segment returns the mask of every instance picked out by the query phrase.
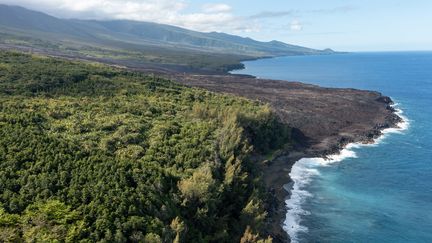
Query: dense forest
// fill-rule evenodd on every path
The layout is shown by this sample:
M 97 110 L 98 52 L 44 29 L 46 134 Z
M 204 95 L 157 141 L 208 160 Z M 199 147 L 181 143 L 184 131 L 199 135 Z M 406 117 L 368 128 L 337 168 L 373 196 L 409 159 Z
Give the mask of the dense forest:
M 291 143 L 290 129 L 279 121 L 268 106 L 259 102 L 188 87 L 150 75 L 122 70 L 93 63 L 85 63 L 3 51 L 0 55 L 0 242 L 241 242 L 272 242 L 264 233 L 267 198 L 260 175 L 260 162 L 254 158 L 256 154 L 267 154 Z

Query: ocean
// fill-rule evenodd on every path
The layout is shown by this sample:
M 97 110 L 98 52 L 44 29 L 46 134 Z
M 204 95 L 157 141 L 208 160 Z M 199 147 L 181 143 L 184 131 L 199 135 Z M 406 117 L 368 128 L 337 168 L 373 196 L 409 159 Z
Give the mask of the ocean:
M 378 91 L 392 98 L 404 119 L 400 129 L 389 129 L 372 145 L 351 144 L 338 155 L 333 155 L 330 161 L 317 158 L 300 160 L 294 165 L 290 175 L 295 182 L 291 198 L 286 200 L 287 214 L 284 227 L 294 242 L 432 242 L 432 52 L 378 52 L 376 53 L 356 53 L 319 56 L 306 56 L 284 57 L 245 62 L 246 69 L 232 72 L 266 78 L 287 80 L 315 84 L 326 87 L 335 87 L 365 89 Z

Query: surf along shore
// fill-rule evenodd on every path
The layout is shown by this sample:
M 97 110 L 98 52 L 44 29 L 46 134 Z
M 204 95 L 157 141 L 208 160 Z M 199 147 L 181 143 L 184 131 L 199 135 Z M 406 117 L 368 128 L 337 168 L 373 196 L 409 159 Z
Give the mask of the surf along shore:
M 217 75 L 169 74 L 169 78 L 191 86 L 203 88 L 216 92 L 223 92 L 269 103 L 274 110 L 283 121 L 294 128 L 294 136 L 299 143 L 287 151 L 277 151 L 272 158 L 263 165 L 264 178 L 267 188 L 271 195 L 268 209 L 269 213 L 268 232 L 273 238 L 274 242 L 286 242 L 290 240 L 287 232 L 289 227 L 300 227 L 294 224 L 285 227 L 287 231 L 283 230 L 287 213 L 286 200 L 290 198 L 294 183 L 290 175 L 292 167 L 297 161 L 307 158 L 325 158 L 340 153 L 348 144 L 357 143 L 363 144 L 371 143 L 382 135 L 382 131 L 389 128 L 396 128 L 402 120 L 392 105 L 394 101 L 378 92 L 353 89 L 347 89 L 325 88 L 308 84 L 275 80 L 259 79 L 251 76 L 237 75 Z
M 272 236 L 274 242 L 287 242 L 291 239 L 283 228 L 287 212 L 285 201 L 290 198 L 290 192 L 293 186 L 293 181 L 289 175 L 294 164 L 301 159 L 308 158 L 321 158 L 340 153 L 346 145 L 353 143 L 371 143 L 381 135 L 383 130 L 389 128 L 395 128 L 403 120 L 396 114 L 396 110 L 392 107 L 393 101 L 379 92 L 351 89 L 324 88 L 319 86 L 301 83 L 276 80 L 260 79 L 246 75 L 234 75 L 222 73 L 205 73 L 188 72 L 191 70 L 174 70 L 169 68 L 149 65 L 140 65 L 136 66 L 104 60 L 62 56 L 56 53 L 41 53 L 51 56 L 74 60 L 101 62 L 115 67 L 157 75 L 176 81 L 189 86 L 203 88 L 211 91 L 231 94 L 268 103 L 282 120 L 293 128 L 293 135 L 298 143 L 286 151 L 276 151 L 271 158 L 257 158 L 257 160 L 267 160 L 262 164 L 263 178 L 271 197 L 267 200 L 269 216 L 267 224 L 268 234 Z
M 299 242 L 298 233 L 307 232 L 308 228 L 302 224 L 302 219 L 303 215 L 307 215 L 311 213 L 303 209 L 303 205 L 307 198 L 314 196 L 306 190 L 308 186 L 314 178 L 320 175 L 319 168 L 325 167 L 342 161 L 349 158 L 356 158 L 357 156 L 354 150 L 355 148 L 375 146 L 379 145 L 385 138 L 387 134 L 397 133 L 401 133 L 409 128 L 409 119 L 402 115 L 403 111 L 399 109 L 396 109 L 396 114 L 402 118 L 402 121 L 395 125 L 396 127 L 387 128 L 381 131 L 382 135 L 372 141 L 352 143 L 347 144 L 343 149 L 335 154 L 322 157 L 310 158 L 303 158 L 295 162 L 291 169 L 290 175 L 291 181 L 286 187 L 287 191 L 289 191 L 290 195 L 285 201 L 287 208 L 286 218 L 283 225 L 283 229 L 288 232 L 291 242 Z M 393 107 L 397 107 L 396 103 Z

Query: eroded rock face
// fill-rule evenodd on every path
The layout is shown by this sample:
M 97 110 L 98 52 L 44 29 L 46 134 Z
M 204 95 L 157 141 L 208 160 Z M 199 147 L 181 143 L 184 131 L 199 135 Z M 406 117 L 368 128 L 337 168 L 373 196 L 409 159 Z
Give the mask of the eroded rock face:
M 382 96 L 378 98 L 377 101 L 387 104 L 391 105 L 392 103 L 393 105 L 393 102 L 390 97 L 386 96 Z

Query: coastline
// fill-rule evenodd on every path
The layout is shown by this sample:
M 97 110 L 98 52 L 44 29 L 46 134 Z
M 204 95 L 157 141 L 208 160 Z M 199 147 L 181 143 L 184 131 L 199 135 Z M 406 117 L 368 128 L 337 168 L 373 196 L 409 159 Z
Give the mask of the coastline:
M 323 50 L 323 52 L 296 54 L 253 56 L 243 56 L 239 55 L 239 59 L 234 63 L 224 66 L 220 66 L 225 70 L 209 69 L 194 67 L 187 65 L 163 63 L 141 62 L 131 59 L 127 60 L 115 59 L 107 57 L 101 57 L 89 56 L 77 53 L 73 53 L 63 52 L 56 50 L 45 49 L 40 47 L 34 47 L 30 46 L 0 43 L 0 50 L 16 51 L 34 54 L 44 55 L 56 58 L 60 58 L 68 60 L 78 60 L 82 61 L 103 63 L 110 66 L 131 70 L 145 72 L 163 74 L 168 74 L 185 73 L 192 74 L 215 75 L 231 75 L 232 72 L 246 69 L 245 68 L 245 62 L 289 56 L 303 56 L 344 54 L 348 52 L 339 52 L 331 50 Z M 244 74 L 235 74 L 239 76 Z M 247 75 L 246 76 L 254 77 L 255 76 Z
M 332 51 L 331 48 L 329 52 L 315 53 L 298 54 L 288 55 L 280 55 L 268 56 L 254 57 L 243 59 L 240 60 L 238 68 L 229 69 L 225 72 L 223 72 L 223 74 L 230 75 L 237 75 L 241 76 L 243 75 L 252 77 L 257 78 L 257 77 L 248 74 L 234 73 L 233 72 L 244 70 L 246 69 L 245 62 L 258 61 L 258 60 L 269 59 L 284 57 L 306 56 L 314 56 L 331 55 L 335 55 L 348 54 L 349 52 Z
M 262 165 L 263 179 L 270 196 L 266 205 L 269 215 L 267 223 L 266 221 L 267 234 L 272 236 L 275 242 L 286 242 L 290 239 L 282 226 L 285 219 L 287 209 L 284 202 L 289 194 L 286 189 L 290 187 L 290 173 L 293 165 L 302 158 L 326 157 L 337 153 L 350 143 L 369 143 L 381 136 L 383 129 L 394 128 L 401 119 L 391 106 L 392 100 L 378 92 L 365 90 L 333 88 L 326 88 L 315 85 L 282 80 L 261 79 L 246 75 L 183 73 L 173 70 L 163 70 L 152 67 L 131 67 L 121 66 L 121 68 L 148 73 L 153 73 L 159 76 L 170 79 L 189 86 L 203 88 L 215 92 L 226 93 L 268 103 L 280 118 L 284 122 L 293 128 L 294 136 L 299 143 L 294 145 L 294 150 L 282 151 L 271 161 Z
M 371 140 L 364 141 L 360 141 L 349 143 L 341 147 L 341 150 L 334 154 L 329 155 L 323 154 L 323 156 L 310 158 L 310 157 L 302 158 L 293 163 L 290 174 L 290 182 L 284 185 L 284 187 L 288 194 L 285 201 L 286 210 L 286 216 L 283 222 L 283 229 L 288 233 L 290 242 L 298 242 L 298 233 L 303 232 L 307 232 L 308 228 L 301 224 L 301 216 L 310 214 L 302 208 L 302 205 L 307 198 L 313 196 L 303 188 L 310 183 L 312 178 L 319 175 L 317 168 L 322 167 L 329 166 L 335 163 L 339 163 L 348 158 L 356 158 L 356 155 L 352 148 L 366 147 L 371 146 L 377 146 L 385 139 L 387 134 L 397 133 L 401 133 L 409 128 L 409 119 L 402 115 L 403 111 L 397 108 L 397 103 L 391 106 L 396 109 L 394 113 L 402 119 L 397 123 L 390 127 L 382 129 L 380 132 L 381 134 Z
M 184 74 L 164 76 L 189 86 L 203 88 L 215 92 L 232 94 L 250 99 L 268 103 L 280 118 L 284 122 L 293 128 L 293 136 L 297 142 L 289 151 L 279 151 L 273 160 L 268 161 L 261 166 L 263 177 L 269 196 L 267 204 L 268 218 L 266 225 L 266 233 L 272 236 L 274 242 L 289 242 L 289 237 L 283 228 L 287 210 L 285 201 L 289 193 L 286 189 L 291 187 L 292 180 L 289 175 L 294 164 L 302 158 L 309 158 L 326 157 L 336 154 L 350 143 L 371 143 L 382 135 L 383 130 L 396 127 L 403 120 L 396 113 L 392 99 L 378 92 L 365 90 L 337 88 L 325 88 L 315 85 L 288 81 L 263 79 L 242 75 L 214 75 Z

